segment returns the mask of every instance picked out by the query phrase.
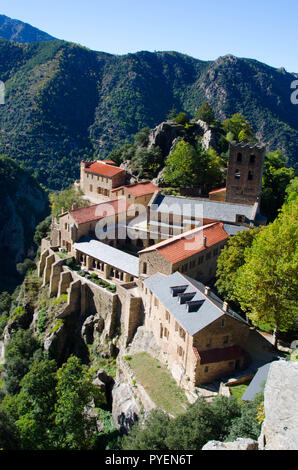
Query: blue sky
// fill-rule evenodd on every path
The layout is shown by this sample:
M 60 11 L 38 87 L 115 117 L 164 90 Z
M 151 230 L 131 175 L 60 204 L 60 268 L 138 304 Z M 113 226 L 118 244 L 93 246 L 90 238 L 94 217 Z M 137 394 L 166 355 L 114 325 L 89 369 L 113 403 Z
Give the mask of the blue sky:
M 213 60 L 220 56 L 230 53 L 240 57 L 247 57 L 259 60 L 275 67 L 283 66 L 290 72 L 298 72 L 298 29 L 297 25 L 298 11 L 298 0 L 229 0 L 225 1 L 219 0 L 101 0 L 11 0 L 1 3 L 0 13 L 31 24 L 58 38 L 75 42 L 94 50 L 118 54 L 122 54 L 144 50 L 175 50 L 203 60 Z

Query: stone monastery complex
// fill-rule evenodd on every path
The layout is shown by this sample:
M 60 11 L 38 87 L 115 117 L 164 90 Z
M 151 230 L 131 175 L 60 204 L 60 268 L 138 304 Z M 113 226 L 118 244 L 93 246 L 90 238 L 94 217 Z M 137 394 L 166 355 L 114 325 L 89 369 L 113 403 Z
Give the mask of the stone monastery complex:
M 38 274 L 43 277 L 44 286 L 49 284 L 49 294 L 57 296 L 68 293 L 68 303 L 60 319 L 78 310 L 82 315 L 100 315 L 102 338 L 113 338 L 119 326 L 127 348 L 132 342 L 140 326 L 152 337 L 160 354 L 159 359 L 165 363 L 181 387 L 190 391 L 203 384 L 207 384 L 247 367 L 250 362 L 250 324 L 213 293 L 209 286 L 215 276 L 218 256 L 231 236 L 267 222 L 259 212 L 261 186 L 265 149 L 260 146 L 231 144 L 226 187 L 211 192 L 208 198 L 188 198 L 164 195 L 151 181 L 128 185 L 126 171 L 110 161 L 82 162 L 80 180 L 77 185 L 91 205 L 78 209 L 74 204 L 71 210 L 62 212 L 57 219 L 53 218 L 50 238 L 43 240 Z

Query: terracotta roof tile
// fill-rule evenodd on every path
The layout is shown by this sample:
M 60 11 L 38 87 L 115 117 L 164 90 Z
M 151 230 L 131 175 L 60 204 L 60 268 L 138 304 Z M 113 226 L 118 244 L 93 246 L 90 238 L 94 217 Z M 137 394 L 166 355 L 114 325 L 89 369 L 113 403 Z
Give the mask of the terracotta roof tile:
M 118 200 L 108 201 L 103 203 L 69 211 L 69 213 L 73 218 L 77 224 L 81 224 L 101 219 L 107 216 L 114 215 L 127 211 L 129 206 L 125 200 L 120 199 Z
M 194 346 L 193 350 L 196 357 L 200 362 L 201 365 L 220 362 L 235 360 L 239 359 L 243 357 L 243 353 L 241 349 L 238 345 L 235 345 L 230 347 L 213 349 L 202 351 L 198 351 Z
M 153 251 L 155 250 L 162 255 L 165 259 L 173 264 L 181 261 L 216 244 L 229 238 L 229 236 L 223 227 L 224 223 L 212 223 L 212 224 L 194 229 L 176 236 L 140 251 L 139 253 L 143 253 Z M 206 247 L 204 246 L 203 241 L 204 235 L 206 238 Z
M 97 161 L 95 162 L 85 162 L 85 171 L 88 172 L 98 175 L 106 176 L 111 177 L 116 175 L 125 171 L 124 169 L 105 163 Z
M 142 182 L 144 183 L 139 183 L 132 185 L 128 185 L 119 187 L 112 190 L 114 192 L 126 188 L 130 194 L 131 193 L 133 196 L 138 197 L 143 196 L 148 194 L 152 194 L 156 191 L 160 189 L 152 183 L 150 182 Z
M 220 188 L 209 192 L 209 194 L 212 194 L 226 191 L 226 187 L 224 188 Z

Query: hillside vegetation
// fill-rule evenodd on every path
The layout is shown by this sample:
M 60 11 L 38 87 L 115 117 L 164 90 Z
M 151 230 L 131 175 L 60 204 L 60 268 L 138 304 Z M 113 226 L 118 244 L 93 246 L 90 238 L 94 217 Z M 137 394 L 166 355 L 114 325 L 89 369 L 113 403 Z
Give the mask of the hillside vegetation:
M 153 128 L 166 119 L 171 110 L 184 111 L 194 116 L 198 108 L 207 100 L 212 105 L 217 119 L 221 121 L 238 112 L 243 114 L 252 124 L 259 140 L 267 144 L 268 150 L 280 149 L 288 158 L 290 166 L 296 164 L 298 145 L 298 107 L 290 103 L 290 85 L 295 76 L 282 70 L 277 70 L 254 60 L 225 56 L 213 62 L 204 62 L 176 52 L 140 52 L 123 56 L 116 56 L 100 52 L 95 52 L 74 44 L 57 40 L 39 43 L 22 44 L 0 39 L 0 79 L 6 83 L 6 104 L 0 107 L 0 151 L 20 161 L 48 188 L 59 189 L 69 186 L 79 175 L 79 161 L 84 158 L 105 158 L 110 152 L 123 144 L 132 142 L 132 136 L 145 127 Z
M 28 24 L 18 20 L 10 18 L 4 15 L 0 15 L 0 36 L 6 39 L 16 41 L 20 43 L 48 41 L 55 39 L 48 34 Z
M 35 231 L 36 225 L 49 214 L 49 205 L 47 193 L 40 186 L 36 180 L 25 170 L 18 166 L 16 162 L 0 154 L 0 204 L 1 208 L 0 219 L 0 255 L 1 259 L 0 280 L 0 291 L 14 289 L 17 283 L 22 282 L 22 276 L 17 270 L 17 265 L 22 262 L 26 257 L 29 260 L 34 257 L 34 245 L 33 238 Z

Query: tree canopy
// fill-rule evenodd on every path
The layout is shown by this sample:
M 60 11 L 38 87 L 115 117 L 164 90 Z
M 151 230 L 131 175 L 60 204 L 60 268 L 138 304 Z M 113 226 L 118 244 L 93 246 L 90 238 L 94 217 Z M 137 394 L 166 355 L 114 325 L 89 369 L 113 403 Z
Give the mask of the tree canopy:
M 222 160 L 211 147 L 208 151 L 204 150 L 200 142 L 197 143 L 196 147 L 181 139 L 177 144 L 170 157 L 166 160 L 164 173 L 163 177 L 166 184 L 175 188 L 201 186 L 206 193 L 210 188 L 215 187 L 222 182 L 223 175 L 222 170 Z
M 122 449 L 127 450 L 200 450 L 210 440 L 218 440 L 223 441 L 227 440 L 232 433 L 237 432 L 237 437 L 247 437 L 257 439 L 260 432 L 260 424 L 257 420 L 258 408 L 262 400 L 261 396 L 256 397 L 255 401 L 248 404 L 244 402 L 240 403 L 235 397 L 228 397 L 219 396 L 209 402 L 200 397 L 194 404 L 188 406 L 186 412 L 179 415 L 175 418 L 171 418 L 165 413 L 158 409 L 151 412 L 144 423 L 138 423 L 134 425 L 130 433 L 122 439 Z
M 240 113 L 235 113 L 232 117 L 225 120 L 222 124 L 223 127 L 227 133 L 228 139 L 230 141 L 234 140 L 238 142 L 255 142 L 255 136 L 254 131 L 251 125 L 245 117 Z
M 295 177 L 296 173 L 295 169 L 287 167 L 287 160 L 279 150 L 273 152 L 269 152 L 266 156 L 264 166 L 261 200 L 261 212 L 267 217 L 269 222 L 273 221 L 284 202 L 287 195 L 286 191 L 287 187 Z
M 197 111 L 195 115 L 195 119 L 197 120 L 201 120 L 205 122 L 210 125 L 214 123 L 216 120 L 215 114 L 214 111 L 208 102 L 204 102 L 200 108 Z
M 239 268 L 245 263 L 245 250 L 251 246 L 256 235 L 260 232 L 261 228 L 255 228 L 246 230 L 239 232 L 234 236 L 229 238 L 227 244 L 221 252 L 217 261 L 217 269 L 216 278 L 217 276 L 216 286 L 219 292 L 226 301 L 231 301 L 238 306 L 237 297 L 235 294 L 235 287 Z

